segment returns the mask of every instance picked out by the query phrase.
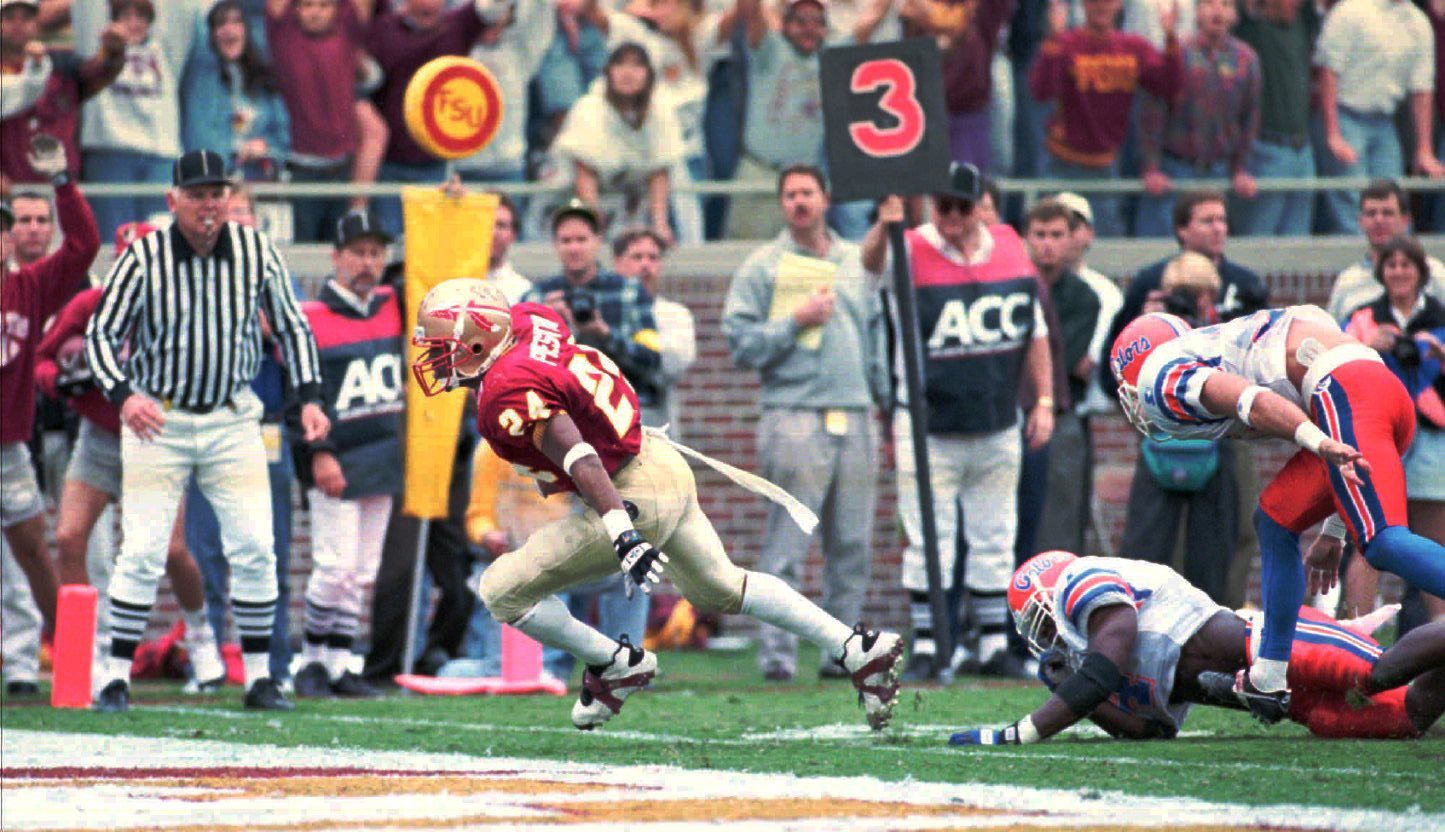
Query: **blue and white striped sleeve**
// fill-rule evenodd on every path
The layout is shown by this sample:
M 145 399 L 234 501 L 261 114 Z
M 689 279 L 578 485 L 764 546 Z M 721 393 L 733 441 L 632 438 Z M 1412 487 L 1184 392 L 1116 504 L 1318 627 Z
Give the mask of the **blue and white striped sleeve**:
M 1087 637 L 1087 623 L 1092 612 L 1103 607 L 1121 604 L 1136 605 L 1136 598 L 1132 588 L 1122 576 L 1113 571 L 1100 568 L 1083 569 L 1069 578 L 1057 596 L 1057 613 L 1063 616 L 1077 632 Z

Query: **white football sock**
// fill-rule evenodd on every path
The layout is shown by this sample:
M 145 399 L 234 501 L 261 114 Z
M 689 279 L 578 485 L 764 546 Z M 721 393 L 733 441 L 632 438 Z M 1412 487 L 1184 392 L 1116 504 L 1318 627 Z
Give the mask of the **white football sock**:
M 844 643 L 852 634 L 852 627 L 842 623 L 775 576 L 748 570 L 740 612 L 806 639 L 827 651 L 834 659 L 842 657 Z
M 245 673 L 246 689 L 248 690 L 257 681 L 271 676 L 269 664 L 269 652 L 257 652 L 253 653 L 243 652 L 242 656 Z
M 608 665 L 612 660 L 613 654 L 618 648 L 618 643 L 573 617 L 561 600 L 550 595 L 510 625 L 544 645 L 567 651 L 588 665 Z
M 308 640 L 303 642 L 302 656 L 306 664 L 315 662 L 324 663 L 327 652 L 326 644 L 324 642 L 320 643 L 314 643 Z
M 327 648 L 324 655 L 324 664 L 330 678 L 334 681 L 340 678 L 347 670 L 352 655 L 350 649 L 332 648 Z
M 1287 674 L 1288 662 L 1261 658 L 1255 660 L 1249 671 L 1249 678 L 1254 687 L 1260 691 L 1269 693 L 1282 691 L 1287 688 Z
M 214 636 L 207 615 L 207 608 L 204 602 L 197 610 L 188 610 L 181 608 L 180 613 L 185 626 L 186 634 L 185 639 L 188 643 L 201 644 L 214 641 Z
M 111 656 L 106 661 L 107 685 L 110 681 L 119 680 L 129 683 L 130 679 L 132 664 L 132 660 Z
M 998 633 L 980 635 L 978 646 L 978 660 L 982 663 L 986 663 L 997 654 L 1007 650 L 1008 643 L 1006 634 Z

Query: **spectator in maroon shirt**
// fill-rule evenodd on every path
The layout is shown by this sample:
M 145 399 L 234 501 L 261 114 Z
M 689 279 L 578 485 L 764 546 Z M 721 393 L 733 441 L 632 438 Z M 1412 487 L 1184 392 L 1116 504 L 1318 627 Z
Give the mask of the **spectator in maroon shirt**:
M 406 129 L 403 104 L 407 85 L 417 70 L 435 58 L 448 55 L 466 56 L 487 26 L 504 18 L 508 8 L 507 4 L 494 0 L 472 0 L 454 9 L 446 10 L 444 0 L 401 0 L 397 10 L 379 11 L 371 21 L 365 43 L 383 71 L 383 81 L 375 97 L 390 133 L 384 160 L 381 166 L 381 177 L 385 182 L 441 183 L 446 179 L 445 164 L 420 147 Z M 385 229 L 394 236 L 403 230 L 400 199 L 389 197 L 378 201 L 375 214 Z
M 1035 100 L 1057 103 L 1047 129 L 1044 175 L 1071 180 L 1112 180 L 1119 176 L 1119 153 L 1128 132 L 1134 100 L 1141 89 L 1172 102 L 1180 86 L 1183 70 L 1176 30 L 1178 11 L 1173 5 L 1159 17 L 1167 38 L 1163 55 L 1140 36 L 1118 31 L 1115 25 L 1123 0 L 1083 0 L 1085 26 L 1063 32 L 1067 13 L 1065 4 L 1055 1 L 1049 11 L 1049 34 L 1030 72 L 1029 86 Z M 1095 230 L 1101 236 L 1117 236 L 1124 231 L 1116 195 L 1098 195 L 1090 198 L 1095 216 Z M 1088 191 L 1087 186 L 1075 186 L 1075 190 Z
M 292 149 L 289 164 L 292 182 L 311 183 L 337 182 L 374 183 L 387 140 L 387 127 L 373 103 L 357 95 L 358 81 L 373 64 L 363 49 L 366 27 L 372 16 L 374 0 L 266 0 L 266 33 L 280 90 L 290 115 Z M 332 240 L 336 223 L 350 208 L 366 208 L 366 197 L 350 199 L 298 199 L 294 201 L 294 237 L 299 242 Z
M 79 178 L 81 154 L 77 143 L 81 103 L 114 81 L 124 66 L 126 43 L 117 23 L 111 23 L 101 34 L 99 52 L 83 61 L 72 52 L 49 52 L 37 41 L 39 4 L 25 0 L 7 0 L 0 8 L 0 74 L 23 73 L 27 59 L 50 64 L 51 69 L 42 91 L 34 102 L 0 120 L 0 193 L 6 193 L 14 183 L 43 183 L 47 179 L 29 165 L 25 153 L 33 136 L 44 133 L 60 140 L 66 151 L 70 176 Z
M 991 131 L 992 63 L 1003 25 L 1013 14 L 1015 0 L 979 0 L 968 13 L 962 14 L 963 28 L 956 32 L 939 27 L 935 34 L 943 49 L 942 63 L 952 156 L 956 162 L 973 164 L 986 174 L 992 172 Z

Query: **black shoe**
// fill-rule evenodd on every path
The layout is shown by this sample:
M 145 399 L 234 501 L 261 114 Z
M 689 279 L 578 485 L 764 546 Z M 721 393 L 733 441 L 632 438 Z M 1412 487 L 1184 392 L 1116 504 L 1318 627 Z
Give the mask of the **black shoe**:
M 25 680 L 14 680 L 6 683 L 5 692 L 7 697 L 14 697 L 21 698 L 38 696 L 41 691 L 37 682 Z
M 1210 699 L 1232 698 L 1265 726 L 1276 724 L 1288 716 L 1291 698 L 1290 691 L 1265 692 L 1258 690 L 1252 682 L 1247 669 L 1232 677 L 1225 673 L 1206 671 L 1199 673 L 1198 681 Z
M 104 713 L 123 713 L 129 710 L 129 687 L 126 681 L 117 678 L 106 685 L 97 697 L 92 707 L 94 711 Z
M 293 678 L 293 689 L 297 698 L 331 698 L 334 693 L 331 681 L 328 672 L 321 662 L 314 661 L 305 665 Z
M 1001 650 L 993 655 L 990 659 L 979 666 L 976 672 L 980 675 L 998 678 L 1015 679 L 1034 679 L 1036 675 L 1035 668 L 1029 667 L 1027 662 L 1008 650 Z
M 846 680 L 850 679 L 850 675 L 846 668 L 839 662 L 829 659 L 825 659 L 820 665 L 818 675 L 820 680 Z
M 373 687 L 356 674 L 347 670 L 343 675 L 331 684 L 331 691 L 336 697 L 345 698 L 377 698 L 382 695 L 380 691 Z
M 909 683 L 928 683 L 936 681 L 938 668 L 935 659 L 935 655 L 930 653 L 915 653 L 910 656 L 907 664 L 901 676 L 901 681 Z
M 295 709 L 295 705 L 285 697 L 276 681 L 268 677 L 260 679 L 253 683 L 245 694 L 244 703 L 245 708 L 253 710 L 284 711 L 290 711 Z
M 416 661 L 414 673 L 424 676 L 436 676 L 441 667 L 451 660 L 452 656 L 444 649 L 438 646 L 433 646 L 425 651 Z
M 793 672 L 781 667 L 771 667 L 763 671 L 763 677 L 766 681 L 773 682 L 791 682 L 794 678 Z

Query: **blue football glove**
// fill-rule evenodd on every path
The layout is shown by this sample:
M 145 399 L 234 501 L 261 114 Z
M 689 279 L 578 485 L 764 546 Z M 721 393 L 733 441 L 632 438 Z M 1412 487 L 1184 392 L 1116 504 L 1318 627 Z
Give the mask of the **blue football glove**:
M 949 745 L 956 746 L 982 745 L 986 746 L 997 745 L 1012 745 L 1021 744 L 1018 731 L 1017 722 L 1001 729 L 983 728 L 969 729 L 952 734 L 949 739 Z

